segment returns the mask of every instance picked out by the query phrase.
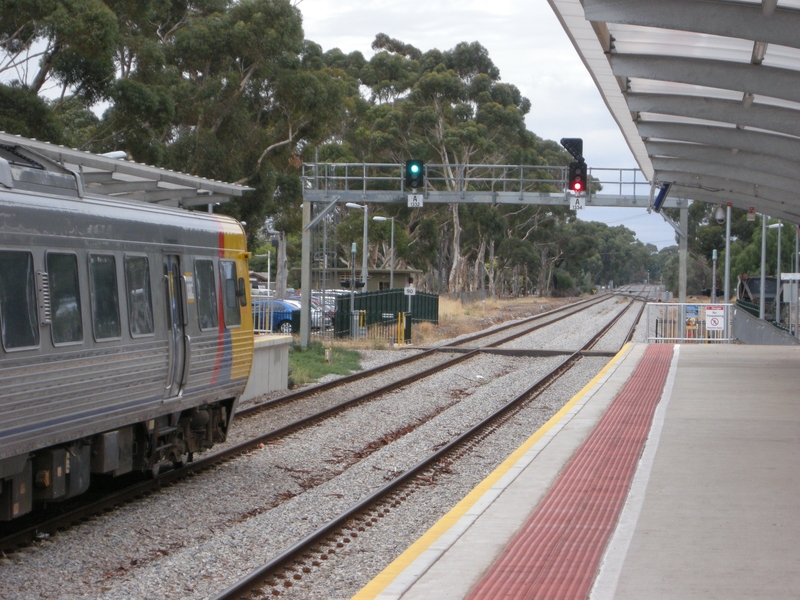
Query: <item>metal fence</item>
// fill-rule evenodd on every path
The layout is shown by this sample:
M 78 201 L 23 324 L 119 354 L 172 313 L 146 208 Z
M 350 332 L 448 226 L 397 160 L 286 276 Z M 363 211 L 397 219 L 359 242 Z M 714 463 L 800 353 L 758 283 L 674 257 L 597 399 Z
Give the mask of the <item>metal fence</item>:
M 281 333 L 285 334 L 294 333 L 298 333 L 300 329 L 300 311 L 295 310 L 290 312 L 281 308 L 273 298 L 262 299 L 254 300 L 252 304 L 253 322 L 254 333 L 258 334 L 269 333 Z
M 731 326 L 732 304 L 648 303 L 646 312 L 647 332 L 647 342 L 652 343 L 728 343 L 732 341 Z
M 351 310 L 351 295 L 342 295 L 337 297 L 333 331 L 335 337 L 347 337 L 394 340 L 398 343 L 410 340 L 412 324 L 424 322 L 438 324 L 438 295 L 418 291 L 414 296 L 406 296 L 402 288 L 358 293 L 354 294 L 353 310 Z
M 567 186 L 567 167 L 559 165 L 496 165 L 450 164 L 446 165 L 425 163 L 424 167 L 426 184 L 429 191 L 454 189 L 463 190 L 525 193 L 530 192 L 563 192 Z M 386 191 L 404 191 L 404 165 L 393 163 L 304 163 L 302 168 L 303 178 L 316 189 L 327 192 L 358 191 L 365 195 L 369 192 Z M 641 198 L 643 208 L 650 200 L 651 184 L 639 169 L 601 168 L 589 167 L 589 176 L 592 182 L 590 193 L 595 194 L 601 189 L 607 194 L 622 195 Z

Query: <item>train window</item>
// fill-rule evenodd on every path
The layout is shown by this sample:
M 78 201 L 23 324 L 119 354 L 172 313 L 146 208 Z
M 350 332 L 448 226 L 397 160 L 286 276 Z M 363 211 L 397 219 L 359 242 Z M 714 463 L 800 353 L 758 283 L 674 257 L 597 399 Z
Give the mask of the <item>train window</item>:
M 209 260 L 196 259 L 195 264 L 197 306 L 201 330 L 215 329 L 218 327 L 217 298 L 215 283 L 213 262 Z
M 35 288 L 34 267 L 32 253 L 23 251 L 0 251 L 0 327 L 2 331 L 2 343 L 6 350 L 36 347 L 39 345 L 39 334 Z
M 125 256 L 125 271 L 128 301 L 129 322 L 130 332 L 133 337 L 153 334 L 154 326 L 148 257 L 140 256 Z
M 241 325 L 241 315 L 240 308 L 236 291 L 237 279 L 236 265 L 234 261 L 220 261 L 220 268 L 224 301 L 224 313 L 225 323 L 228 327 Z
M 80 343 L 83 339 L 80 293 L 77 258 L 76 254 L 65 254 L 48 252 L 46 258 L 49 283 L 51 310 L 51 336 L 54 344 Z
M 121 338 L 121 331 L 115 257 L 111 255 L 90 255 L 89 259 L 90 267 L 90 288 L 92 304 L 92 318 L 95 338 L 99 340 Z

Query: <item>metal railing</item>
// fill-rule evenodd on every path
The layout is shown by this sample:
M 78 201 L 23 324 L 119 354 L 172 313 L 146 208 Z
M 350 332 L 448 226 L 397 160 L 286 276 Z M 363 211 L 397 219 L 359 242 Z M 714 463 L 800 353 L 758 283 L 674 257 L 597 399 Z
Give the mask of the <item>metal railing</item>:
M 530 192 L 565 192 L 568 166 L 536 165 L 456 165 L 425 164 L 425 178 L 429 191 L 451 191 Z M 405 191 L 404 165 L 389 163 L 303 163 L 303 178 L 308 188 L 327 192 L 344 191 L 360 191 L 366 193 L 372 191 Z M 590 168 L 589 175 L 591 183 L 589 193 L 596 192 L 601 188 L 607 194 L 636 196 L 649 199 L 651 184 L 640 170 L 635 168 Z
M 647 338 L 648 343 L 728 343 L 732 342 L 731 329 L 732 304 L 648 303 L 646 312 Z
M 473 190 L 521 192 L 531 192 L 535 191 L 556 192 L 563 191 L 566 185 L 567 166 L 525 165 L 455 165 L 425 164 L 425 177 L 429 190 L 446 190 L 450 191 Z M 303 178 L 313 189 L 330 191 L 405 191 L 404 165 L 388 163 L 303 163 Z
M 354 310 L 351 311 L 350 295 L 337 296 L 333 332 L 334 337 L 352 337 L 358 339 L 385 339 L 399 343 L 410 340 L 412 324 L 425 322 L 438 323 L 438 295 L 418 291 L 414 296 L 406 296 L 402 288 L 358 293 L 354 294 Z

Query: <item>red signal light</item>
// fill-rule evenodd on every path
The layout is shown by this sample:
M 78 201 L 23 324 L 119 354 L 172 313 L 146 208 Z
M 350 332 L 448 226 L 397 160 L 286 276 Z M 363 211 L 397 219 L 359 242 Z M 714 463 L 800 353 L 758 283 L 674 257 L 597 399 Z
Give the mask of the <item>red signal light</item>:
M 568 170 L 568 187 L 575 193 L 581 193 L 585 191 L 587 187 L 587 167 L 585 162 L 581 160 L 570 163 Z

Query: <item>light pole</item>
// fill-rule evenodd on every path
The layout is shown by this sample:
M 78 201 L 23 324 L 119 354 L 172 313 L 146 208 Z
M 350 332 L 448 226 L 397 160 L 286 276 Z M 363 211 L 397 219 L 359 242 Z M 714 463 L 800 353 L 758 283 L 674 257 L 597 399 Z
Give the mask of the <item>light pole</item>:
M 717 263 L 718 257 L 717 250 L 713 248 L 712 257 L 712 277 L 711 298 L 710 300 L 712 304 L 716 302 L 716 297 L 717 293 L 716 286 L 716 281 Z
M 388 218 L 380 216 L 374 216 L 372 220 L 380 222 L 390 220 L 391 222 L 391 232 L 390 255 L 391 256 L 390 263 L 390 289 L 394 289 L 394 267 L 395 263 L 394 254 L 394 227 L 395 217 Z
M 765 317 L 765 293 L 766 281 L 765 277 L 766 267 L 766 215 L 762 214 L 761 249 L 761 264 L 760 281 L 759 304 L 759 318 L 763 320 Z
M 771 229 L 778 228 L 777 260 L 776 269 L 776 294 L 775 303 L 776 301 L 775 318 L 776 324 L 780 325 L 780 306 L 781 298 L 780 300 L 781 282 L 781 236 L 783 223 L 780 221 L 767 227 Z
M 725 266 L 724 299 L 724 303 L 727 304 L 730 302 L 730 268 L 731 258 L 730 249 L 731 227 L 731 208 L 732 204 L 729 202 L 726 207 L 726 227 Z
M 364 286 L 363 291 L 367 292 L 367 283 L 368 269 L 367 265 L 368 241 L 368 207 L 366 204 L 362 205 L 348 202 L 345 206 L 350 208 L 363 210 L 364 214 L 363 234 L 362 257 L 362 279 Z

